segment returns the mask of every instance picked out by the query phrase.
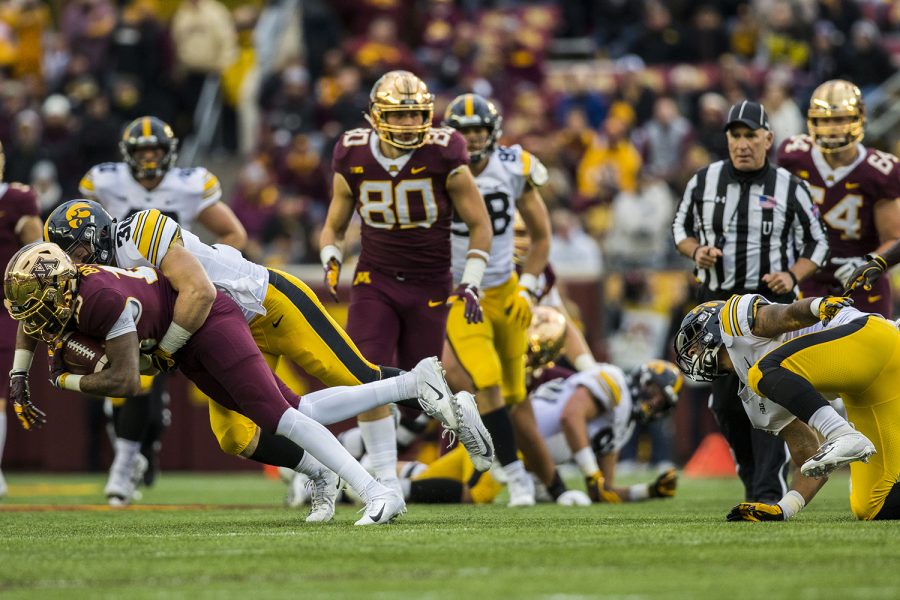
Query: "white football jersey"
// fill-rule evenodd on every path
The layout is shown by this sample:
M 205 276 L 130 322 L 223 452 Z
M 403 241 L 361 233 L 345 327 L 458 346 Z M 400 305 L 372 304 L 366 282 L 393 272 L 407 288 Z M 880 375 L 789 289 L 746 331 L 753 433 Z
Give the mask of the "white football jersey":
M 744 408 L 754 427 L 776 434 L 793 421 L 796 417 L 783 407 L 762 396 L 757 395 L 748 385 L 748 372 L 753 365 L 769 352 L 784 343 L 799 336 L 836 327 L 870 315 L 851 307 L 844 308 L 824 327 L 821 322 L 800 330 L 785 333 L 774 338 L 766 338 L 755 336 L 752 332 L 752 327 L 758 307 L 770 303 L 758 294 L 733 295 L 720 311 L 720 329 L 724 345 L 734 366 L 742 385 L 739 392 Z
M 257 314 L 266 314 L 262 304 L 267 291 L 269 277 L 267 269 L 243 258 L 239 251 L 230 246 L 222 244 L 206 245 L 194 234 L 180 227 L 178 223 L 155 209 L 139 211 L 116 224 L 114 232 L 116 265 L 122 268 L 145 266 L 159 268 L 173 241 L 181 239 L 185 248 L 198 259 L 215 287 L 226 293 L 238 304 L 248 321 Z
M 629 439 L 635 426 L 632 416 L 633 401 L 625 372 L 613 364 L 600 363 L 592 369 L 574 374 L 565 379 L 556 379 L 543 384 L 532 393 L 531 398 L 538 428 L 557 464 L 572 460 L 572 454 L 561 428 L 561 414 L 578 387 L 585 387 L 604 411 L 588 423 L 588 435 L 592 441 L 599 437 L 598 444 L 604 453 L 618 452 Z
M 486 205 L 494 235 L 489 259 L 482 283 L 482 289 L 497 287 L 510 279 L 514 268 L 513 259 L 514 216 L 517 201 L 523 193 L 527 182 L 537 187 L 545 184 L 548 179 L 547 169 L 538 159 L 518 145 L 508 147 L 499 146 L 491 153 L 484 171 L 474 178 Z M 464 270 L 469 243 L 469 235 L 465 223 L 455 215 L 451 228 L 452 258 L 452 271 L 455 284 L 459 282 Z
M 147 190 L 133 177 L 127 163 L 120 162 L 95 165 L 84 177 L 78 186 L 82 197 L 101 203 L 112 217 L 120 221 L 128 216 L 145 209 L 156 209 L 189 229 L 193 228 L 197 216 L 205 209 L 220 200 L 222 195 L 220 184 L 216 176 L 203 167 L 189 168 L 170 168 L 155 189 Z

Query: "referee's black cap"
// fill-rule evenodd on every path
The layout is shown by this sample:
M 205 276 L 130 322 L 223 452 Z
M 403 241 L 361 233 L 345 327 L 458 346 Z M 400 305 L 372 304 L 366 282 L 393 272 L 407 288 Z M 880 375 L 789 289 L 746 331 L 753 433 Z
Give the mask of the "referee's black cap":
M 744 101 L 732 105 L 728 113 L 725 128 L 725 132 L 733 125 L 739 123 L 745 125 L 753 130 L 761 129 L 770 130 L 767 114 L 762 104 L 749 101 Z

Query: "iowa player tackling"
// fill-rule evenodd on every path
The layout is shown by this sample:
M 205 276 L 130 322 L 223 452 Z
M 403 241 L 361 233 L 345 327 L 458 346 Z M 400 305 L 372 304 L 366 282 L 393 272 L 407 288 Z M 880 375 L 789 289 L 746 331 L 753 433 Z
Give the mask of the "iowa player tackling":
M 526 330 L 531 322 L 532 308 L 539 290 L 538 277 L 546 267 L 550 241 L 549 215 L 537 189 L 548 180 L 547 170 L 538 159 L 517 145 L 509 147 L 496 145 L 501 134 L 502 117 L 493 103 L 476 94 L 463 94 L 454 99 L 447 109 L 443 124 L 459 131 L 466 140 L 473 174 L 491 220 L 493 240 L 482 284 L 484 321 L 469 325 L 462 305 L 451 306 L 447 329 L 447 343 L 443 355 L 452 389 L 474 390 L 484 422 L 494 440 L 498 459 L 506 474 L 509 484 L 510 506 L 532 505 L 535 501 L 533 483 L 518 455 L 517 438 L 521 441 L 521 450 L 530 466 L 551 490 L 565 490 L 537 427 L 532 407 L 525 390 L 525 372 Z M 462 281 L 465 275 L 470 232 L 463 220 L 455 219 L 451 230 L 453 275 L 456 282 Z M 516 274 L 514 262 L 514 217 L 517 207 L 531 240 L 530 248 L 524 258 L 521 277 Z
M 832 80 L 821 85 L 813 92 L 808 111 L 808 135 L 794 136 L 783 143 L 778 153 L 778 163 L 807 182 L 826 226 L 830 250 L 830 261 L 800 285 L 805 296 L 818 296 L 841 293 L 855 269 L 866 262 L 866 254 L 885 250 L 900 237 L 900 168 L 894 155 L 865 147 L 861 143 L 864 135 L 865 108 L 859 88 L 846 80 Z M 869 290 L 857 289 L 852 295 L 858 309 L 891 317 L 892 308 L 890 283 L 882 279 Z
M 347 131 L 336 144 L 333 156 L 333 196 L 319 242 L 326 283 L 336 299 L 343 257 L 341 246 L 355 209 L 361 220 L 361 250 L 353 282 L 346 330 L 365 356 L 376 363 L 408 369 L 425 356 L 441 354 L 450 300 L 459 304 L 469 323 L 482 321 L 479 292 L 489 254 L 492 234 L 488 215 L 469 168 L 465 141 L 453 129 L 432 129 L 433 98 L 423 81 L 408 71 L 391 71 L 380 78 L 371 89 L 368 119 L 373 128 Z M 396 439 L 393 418 L 386 409 L 360 415 L 360 430 L 376 475 L 398 489 Z M 464 272 L 451 296 L 450 235 L 452 212 L 458 215 L 469 231 Z M 462 434 L 460 441 L 468 448 L 479 471 L 490 467 L 494 452 L 489 435 L 470 438 Z M 473 402 L 464 409 L 478 412 Z

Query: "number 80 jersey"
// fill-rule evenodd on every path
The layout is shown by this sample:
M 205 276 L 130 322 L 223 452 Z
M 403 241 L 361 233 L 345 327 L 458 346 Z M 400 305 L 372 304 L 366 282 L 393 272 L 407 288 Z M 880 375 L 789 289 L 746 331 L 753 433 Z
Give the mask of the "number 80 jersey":
M 548 179 L 547 170 L 538 159 L 518 145 L 507 147 L 499 146 L 490 156 L 486 167 L 476 178 L 476 183 L 486 205 L 493 229 L 493 238 L 490 256 L 482 283 L 484 290 L 504 284 L 511 277 L 513 269 L 514 233 L 513 223 L 517 200 L 521 197 L 528 182 L 537 187 L 543 185 Z M 452 270 L 455 283 L 461 279 L 465 264 L 469 240 L 467 226 L 455 215 L 452 227 Z
M 362 247 L 358 269 L 371 269 L 394 275 L 421 277 L 447 273 L 450 267 L 450 229 L 452 206 L 446 185 L 449 175 L 469 163 L 465 140 L 454 129 L 431 129 L 424 145 L 395 159 L 386 158 L 380 151 L 378 136 L 370 129 L 355 129 L 346 132 L 336 144 L 332 161 L 333 172 L 344 177 L 356 202 L 356 209 L 362 221 L 361 234 Z

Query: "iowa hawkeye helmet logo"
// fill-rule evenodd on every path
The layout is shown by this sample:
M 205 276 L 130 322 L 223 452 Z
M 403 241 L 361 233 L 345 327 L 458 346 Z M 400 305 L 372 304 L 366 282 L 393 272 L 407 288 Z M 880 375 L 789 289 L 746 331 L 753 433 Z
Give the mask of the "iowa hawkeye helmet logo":
M 67 211 L 65 216 L 67 223 L 71 228 L 76 229 L 80 228 L 84 223 L 85 221 L 90 219 L 92 215 L 89 205 L 87 203 L 79 202 L 80 203 L 73 204 Z

